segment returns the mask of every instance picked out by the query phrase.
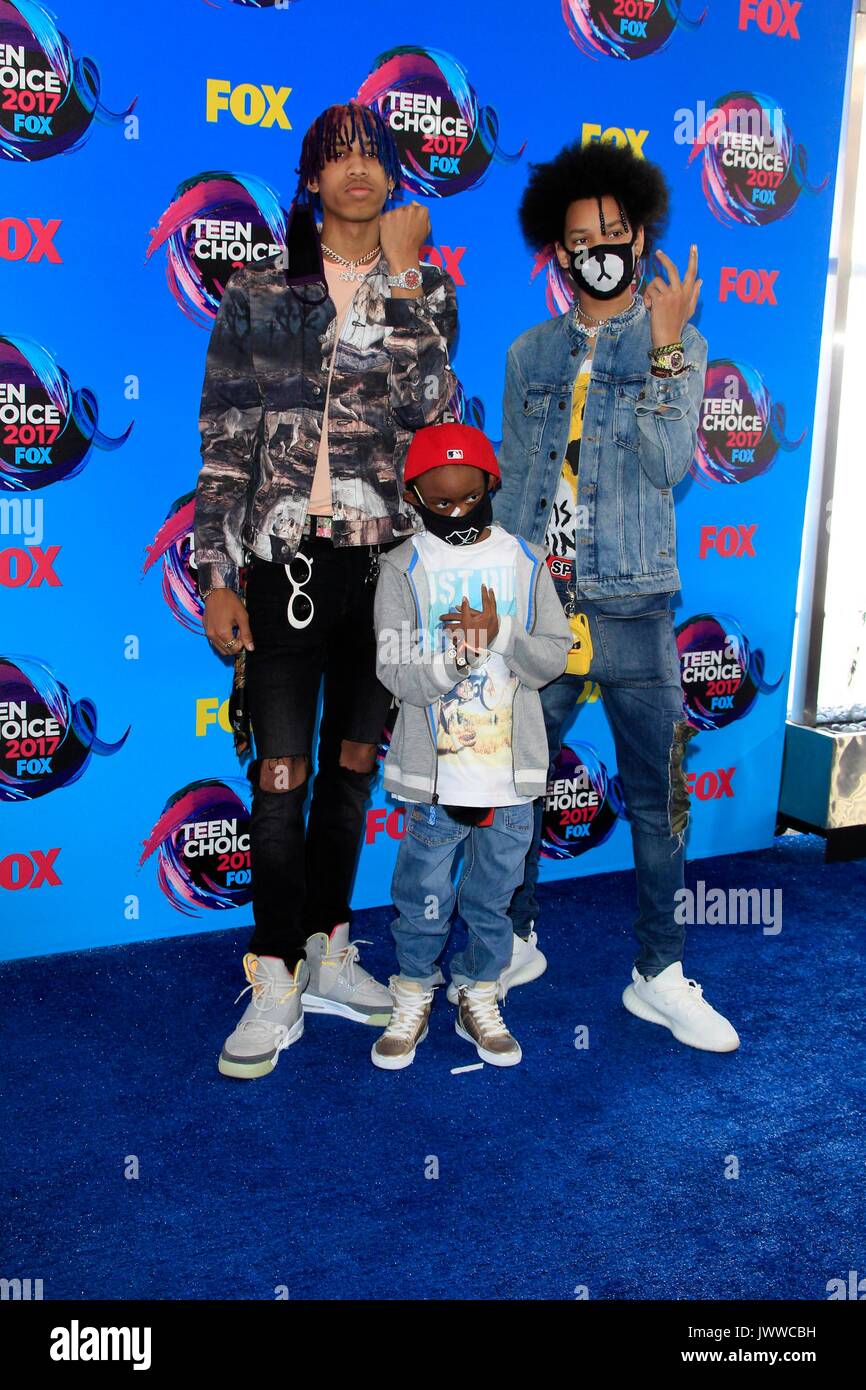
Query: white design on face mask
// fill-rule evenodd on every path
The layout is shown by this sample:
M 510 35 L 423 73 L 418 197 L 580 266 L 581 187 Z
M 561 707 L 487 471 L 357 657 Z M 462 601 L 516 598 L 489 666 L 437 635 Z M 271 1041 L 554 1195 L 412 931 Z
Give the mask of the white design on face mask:
M 455 530 L 447 534 L 446 541 L 450 544 L 469 544 L 474 543 L 479 533 L 478 527 L 470 527 L 463 531 Z
M 623 271 L 623 263 L 621 258 L 615 255 L 605 254 L 603 262 L 596 258 L 589 258 L 583 264 L 581 270 L 583 278 L 592 286 L 598 288 L 609 288 L 621 278 Z

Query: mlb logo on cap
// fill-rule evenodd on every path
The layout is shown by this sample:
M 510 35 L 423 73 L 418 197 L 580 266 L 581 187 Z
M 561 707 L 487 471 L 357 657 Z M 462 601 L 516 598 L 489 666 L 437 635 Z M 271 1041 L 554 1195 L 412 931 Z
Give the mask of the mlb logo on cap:
M 493 446 L 483 431 L 473 426 L 454 422 L 448 422 L 423 428 L 415 433 L 406 456 L 404 479 L 407 483 L 433 469 L 455 463 L 480 469 L 488 473 L 493 480 L 500 481 L 500 473 Z

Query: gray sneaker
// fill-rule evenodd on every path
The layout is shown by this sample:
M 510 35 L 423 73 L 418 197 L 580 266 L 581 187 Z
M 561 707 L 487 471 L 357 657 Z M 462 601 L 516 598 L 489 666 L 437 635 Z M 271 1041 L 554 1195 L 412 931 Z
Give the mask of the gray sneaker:
M 331 1014 L 358 1022 L 382 1027 L 389 1022 L 394 1000 L 387 988 L 376 981 L 359 963 L 358 944 L 371 944 L 364 942 L 349 942 L 349 923 L 334 928 L 330 935 L 323 932 L 312 935 L 306 942 L 306 954 L 310 969 L 310 979 L 303 995 L 303 1006 L 307 1012 Z
M 299 961 L 294 971 L 290 971 L 282 960 L 272 957 L 260 957 L 248 952 L 243 959 L 245 975 L 249 983 L 235 1002 L 251 989 L 252 993 L 246 1010 L 234 1031 L 225 1041 L 218 1065 L 221 1074 L 248 1080 L 269 1074 L 276 1065 L 280 1051 L 294 1043 L 301 1037 L 304 1027 L 302 993 L 309 980 L 310 970 L 305 960 Z
M 500 1013 L 497 998 L 497 980 L 458 987 L 458 1006 L 455 1027 L 457 1034 L 475 1046 L 478 1056 L 492 1065 L 506 1067 L 518 1064 L 522 1058 L 522 1051 L 518 1042 L 508 1031 Z

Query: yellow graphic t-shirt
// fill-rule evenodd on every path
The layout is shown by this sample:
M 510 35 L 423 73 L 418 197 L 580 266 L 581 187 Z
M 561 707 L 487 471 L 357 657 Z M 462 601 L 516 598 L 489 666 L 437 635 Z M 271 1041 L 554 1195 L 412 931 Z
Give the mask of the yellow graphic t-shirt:
M 575 553 L 575 537 L 577 510 L 577 482 L 579 455 L 584 412 L 591 369 L 591 359 L 588 354 L 583 360 L 574 382 L 569 433 L 565 457 L 545 537 L 545 546 L 552 556 L 573 558 Z
M 568 442 L 553 507 L 545 535 L 545 545 L 551 556 L 568 560 L 573 568 L 576 562 L 576 541 L 579 456 L 584 414 L 591 369 L 591 356 L 587 353 L 582 362 L 574 382 Z M 566 673 L 576 675 L 585 675 L 589 672 L 592 659 L 592 644 L 588 621 L 582 612 L 570 614 L 569 620 L 573 636 L 573 643 L 567 658 Z

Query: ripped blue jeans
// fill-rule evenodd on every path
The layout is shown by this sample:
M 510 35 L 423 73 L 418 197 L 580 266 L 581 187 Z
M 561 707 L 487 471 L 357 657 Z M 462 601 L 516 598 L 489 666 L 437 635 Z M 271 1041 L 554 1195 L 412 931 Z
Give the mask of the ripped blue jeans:
M 683 887 L 684 839 L 689 807 L 682 764 L 686 745 L 695 732 L 685 721 L 679 663 L 669 594 L 589 602 L 578 598 L 576 608 L 587 615 L 594 652 L 588 677 L 565 674 L 540 691 L 552 762 L 560 750 L 562 729 L 573 714 L 587 679 L 598 683 L 613 737 L 618 771 L 630 824 L 637 882 L 638 914 L 634 927 L 640 948 L 634 965 L 644 976 L 654 976 L 683 956 L 685 929 L 674 917 L 677 891 Z M 515 933 L 527 937 L 540 912 L 536 895 L 542 822 L 542 799 L 535 802 L 534 833 L 525 868 L 524 881 L 512 900 L 510 911 Z M 566 587 L 557 581 L 556 587 L 565 604 Z

